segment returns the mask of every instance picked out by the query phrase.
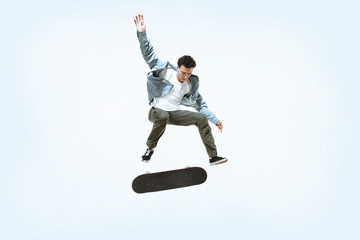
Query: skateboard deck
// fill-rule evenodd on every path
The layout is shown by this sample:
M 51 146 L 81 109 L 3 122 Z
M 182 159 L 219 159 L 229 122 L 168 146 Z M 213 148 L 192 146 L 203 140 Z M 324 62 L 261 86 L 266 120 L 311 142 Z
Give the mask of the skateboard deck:
M 201 184 L 205 182 L 207 178 L 207 173 L 203 168 L 197 167 L 189 167 L 187 168 L 167 171 L 152 173 L 148 173 L 140 175 L 135 178 L 132 183 L 132 189 L 137 193 L 143 193 L 160 191 L 191 186 Z

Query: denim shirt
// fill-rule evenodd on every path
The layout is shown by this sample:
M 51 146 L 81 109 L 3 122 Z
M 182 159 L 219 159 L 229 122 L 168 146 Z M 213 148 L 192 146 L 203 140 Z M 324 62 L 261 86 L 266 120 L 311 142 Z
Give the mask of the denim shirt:
M 140 43 L 140 48 L 144 59 L 149 66 L 151 70 L 147 75 L 147 84 L 148 100 L 150 105 L 155 97 L 161 97 L 167 94 L 173 88 L 173 84 L 171 84 L 166 78 L 159 77 L 161 72 L 168 67 L 170 67 L 177 72 L 177 68 L 168 61 L 164 62 L 159 59 L 155 53 L 152 45 L 149 39 L 146 34 L 146 31 L 142 32 L 137 31 L 137 36 Z M 199 80 L 198 76 L 192 74 L 188 79 L 191 83 L 191 88 L 190 92 L 185 95 L 181 101 L 180 104 L 188 107 L 192 107 L 202 114 L 206 115 L 207 119 L 214 124 L 217 124 L 219 121 L 214 113 L 209 110 L 206 103 L 202 97 L 199 92 Z

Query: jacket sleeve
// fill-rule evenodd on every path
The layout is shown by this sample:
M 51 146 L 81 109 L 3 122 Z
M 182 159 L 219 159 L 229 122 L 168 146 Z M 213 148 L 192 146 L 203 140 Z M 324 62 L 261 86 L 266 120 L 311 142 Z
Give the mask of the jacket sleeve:
M 216 125 L 219 121 L 214 113 L 209 110 L 206 103 L 200 94 L 198 94 L 195 106 L 195 108 L 198 112 L 203 114 L 207 117 L 209 121 Z
M 148 37 L 147 36 L 146 31 L 141 32 L 137 31 L 137 35 L 140 45 L 141 52 L 145 61 L 151 69 L 155 68 L 159 68 L 165 64 L 161 61 L 159 59 L 155 53 L 152 45 Z

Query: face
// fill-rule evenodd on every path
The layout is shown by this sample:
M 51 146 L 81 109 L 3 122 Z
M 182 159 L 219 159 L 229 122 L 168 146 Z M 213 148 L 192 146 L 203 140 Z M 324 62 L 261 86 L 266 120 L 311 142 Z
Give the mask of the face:
M 178 81 L 182 83 L 188 79 L 192 73 L 192 72 L 194 68 L 186 68 L 186 67 L 182 65 L 179 67 L 177 67 L 177 77 Z

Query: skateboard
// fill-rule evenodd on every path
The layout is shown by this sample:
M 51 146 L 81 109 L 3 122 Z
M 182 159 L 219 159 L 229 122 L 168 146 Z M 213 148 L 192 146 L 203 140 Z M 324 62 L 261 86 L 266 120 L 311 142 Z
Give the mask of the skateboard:
M 197 167 L 185 167 L 187 168 L 174 170 L 152 173 L 148 173 L 140 175 L 135 178 L 132 183 L 132 189 L 137 193 L 143 193 L 160 191 L 179 188 L 185 187 L 202 184 L 206 181 L 207 177 L 207 173 L 203 168 Z

